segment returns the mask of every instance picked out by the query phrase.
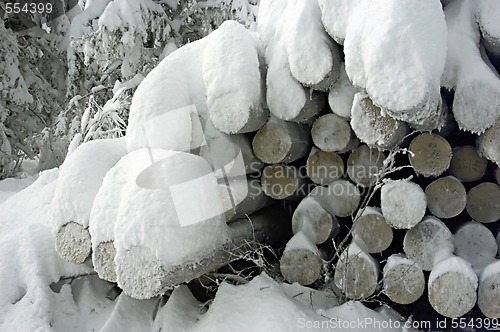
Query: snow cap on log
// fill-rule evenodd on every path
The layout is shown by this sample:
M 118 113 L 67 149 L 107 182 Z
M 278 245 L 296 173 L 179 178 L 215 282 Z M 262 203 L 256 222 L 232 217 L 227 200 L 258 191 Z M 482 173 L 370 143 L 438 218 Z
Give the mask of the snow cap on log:
M 393 301 L 400 304 L 409 304 L 418 300 L 422 295 L 425 289 L 425 278 L 422 269 L 415 262 L 401 254 L 393 254 L 388 258 L 383 270 L 383 293 L 389 297 Z
M 345 62 L 341 66 L 339 79 L 330 89 L 328 99 L 329 104 L 331 111 L 339 116 L 348 120 L 351 118 L 351 112 L 354 96 L 358 92 L 360 92 L 358 88 L 354 87 L 350 81 L 345 70 Z
M 486 267 L 480 275 L 478 293 L 478 305 L 481 311 L 486 317 L 491 318 L 500 318 L 500 304 L 498 300 L 500 297 L 500 287 L 498 286 L 500 283 L 500 261 L 497 260 Z
M 383 185 L 381 191 L 381 208 L 383 216 L 392 227 L 400 229 L 410 229 L 422 220 L 425 214 L 427 205 L 425 193 L 417 184 L 406 180 L 389 181 Z
M 304 232 L 316 244 L 320 244 L 333 237 L 338 230 L 339 225 L 337 219 L 329 213 L 312 197 L 308 196 L 301 201 L 295 210 L 292 217 L 292 228 L 294 235 L 300 231 Z
M 496 124 L 486 130 L 483 134 L 479 136 L 476 144 L 478 148 L 480 154 L 484 157 L 498 165 L 500 165 L 500 119 Z

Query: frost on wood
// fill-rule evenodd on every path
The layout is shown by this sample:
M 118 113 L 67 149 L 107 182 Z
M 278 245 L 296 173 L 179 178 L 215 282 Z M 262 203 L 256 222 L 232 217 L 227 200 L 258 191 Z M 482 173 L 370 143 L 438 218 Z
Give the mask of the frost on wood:
M 452 152 L 451 147 L 447 140 L 438 135 L 430 133 L 422 133 L 413 139 L 409 147 L 410 154 L 409 157 L 410 163 L 417 174 L 420 174 L 426 177 L 431 177 L 439 176 L 449 168 L 450 163 L 452 156 Z
M 389 297 L 393 301 L 400 304 L 409 304 L 418 300 L 422 295 L 425 289 L 425 278 L 422 269 L 413 261 L 400 254 L 394 254 L 388 258 L 383 270 L 383 293 Z
M 392 242 L 393 238 L 393 233 L 392 229 L 383 216 L 381 212 L 378 208 L 370 207 L 366 207 L 360 217 L 355 219 L 352 228 L 352 233 L 355 241 L 361 241 L 361 246 L 366 247 L 367 253 L 380 253 L 388 248 Z
M 497 73 L 483 60 L 480 50 L 479 42 L 481 37 L 475 13 L 477 2 L 473 1 L 459 0 L 451 3 L 445 7 L 446 22 L 448 30 L 448 53 L 445 68 L 442 79 L 442 85 L 450 89 L 456 89 L 453 104 L 453 114 L 461 129 L 477 133 L 481 133 L 494 124 L 500 117 L 500 80 Z
M 436 311 L 443 316 L 453 318 L 463 316 L 473 308 L 476 303 L 477 296 L 476 292 L 478 285 L 478 279 L 468 262 L 458 257 L 451 257 L 444 260 L 435 266 L 431 272 L 429 277 L 428 284 L 429 302 Z
M 375 291 L 377 286 L 379 270 L 379 265 L 377 261 L 367 253 L 362 250 L 356 243 L 352 243 L 341 254 L 335 267 L 334 280 L 335 284 L 344 294 L 348 299 L 363 299 L 372 295 Z
M 347 180 L 343 179 L 340 179 L 333 182 L 326 187 L 320 186 L 315 187 L 310 193 L 309 196 L 319 202 L 322 207 L 332 215 L 340 217 L 346 217 L 352 215 L 359 206 L 361 198 L 361 194 L 358 188 L 353 184 Z
M 493 318 L 500 318 L 500 303 L 497 301 L 500 296 L 500 261 L 495 261 L 486 267 L 481 274 L 479 279 L 478 296 L 478 305 L 481 311 L 486 317 Z
M 313 148 L 308 157 L 306 164 L 306 172 L 308 177 L 315 183 L 322 185 L 327 185 L 340 178 L 344 175 L 345 168 L 343 159 L 335 152 L 328 152 L 322 151 L 316 148 Z
M 333 113 L 337 115 L 346 119 L 351 119 L 351 110 L 353 102 L 354 96 L 360 90 L 353 86 L 348 77 L 345 71 L 345 62 L 341 66 L 339 79 L 330 89 L 328 99 L 330 108 Z
M 467 195 L 467 200 L 466 209 L 470 216 L 475 220 L 484 223 L 491 223 L 500 219 L 500 188 L 497 184 L 489 182 L 483 182 L 470 190 Z
M 407 231 L 404 238 L 403 247 L 406 256 L 414 261 L 425 271 L 431 271 L 436 264 L 451 255 L 454 248 L 452 234 L 446 225 L 440 220 L 431 216 L 427 216 L 413 228 Z
M 433 215 L 439 218 L 451 218 L 460 214 L 465 208 L 467 200 L 467 196 L 465 188 L 459 180 L 452 176 L 448 176 L 437 179 L 428 185 L 425 190 L 426 197 L 429 210 Z
M 54 230 L 56 238 L 56 249 L 63 258 L 73 263 L 82 263 L 90 255 L 91 249 L 90 236 L 88 228 L 92 205 L 104 178 L 106 174 L 126 152 L 124 139 L 94 140 L 82 145 L 69 156 L 61 167 L 59 178 L 52 203 L 54 207 Z
M 351 115 L 351 119 L 350 123 L 355 134 L 362 142 L 372 147 L 377 147 L 383 149 L 389 149 L 400 143 L 409 131 L 407 124 L 397 120 L 388 115 L 375 105 L 367 95 L 363 93 L 357 93 L 354 98 Z
M 500 29 L 498 25 L 498 18 L 500 15 L 500 6 L 498 2 L 493 0 L 478 0 L 476 6 L 476 19 L 479 24 L 480 29 L 482 34 L 482 41 L 485 46 L 487 50 L 493 57 L 498 58 L 500 57 Z
M 476 143 L 480 154 L 484 157 L 500 166 L 500 119 L 497 123 L 488 129 L 481 135 L 479 137 Z
M 339 226 L 337 219 L 329 213 L 312 197 L 308 196 L 301 201 L 295 210 L 292 217 L 292 229 L 295 234 L 301 231 L 308 235 L 311 240 L 316 244 L 320 244 L 332 238 L 338 230 Z
M 454 235 L 455 254 L 470 263 L 473 269 L 477 272 L 481 271 L 484 267 L 492 262 L 497 254 L 498 246 L 495 237 L 488 228 L 481 224 L 476 222 L 468 222 L 459 228 L 459 229 Z
M 410 229 L 422 220 L 425 214 L 427 205 L 425 193 L 418 185 L 412 182 L 404 180 L 398 180 L 383 184 L 381 191 L 381 207 L 382 213 L 386 220 L 392 227 L 400 229 Z
M 473 182 L 482 178 L 486 171 L 488 162 L 485 158 L 480 156 L 475 146 L 467 145 L 468 146 L 455 147 L 453 150 L 453 155 L 450 164 L 449 173 L 463 182 Z

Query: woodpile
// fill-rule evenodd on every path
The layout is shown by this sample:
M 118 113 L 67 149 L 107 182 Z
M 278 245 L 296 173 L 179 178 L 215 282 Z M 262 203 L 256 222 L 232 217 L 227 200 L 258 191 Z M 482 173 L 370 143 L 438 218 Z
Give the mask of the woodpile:
M 319 288 L 332 281 L 346 299 L 368 300 L 378 297 L 391 303 L 410 305 L 426 294 L 428 304 L 445 317 L 462 317 L 477 304 L 485 316 L 500 319 L 500 266 L 497 261 L 500 244 L 499 224 L 500 214 L 500 128 L 492 119 L 470 120 L 469 110 L 476 98 L 476 82 L 465 73 L 458 75 L 457 82 L 449 82 L 449 87 L 456 88 L 454 97 L 444 93 L 437 109 L 430 110 L 447 121 L 420 119 L 410 112 L 422 105 L 415 105 L 403 110 L 389 110 L 378 104 L 364 89 L 354 86 L 347 75 L 340 48 L 333 40 L 326 39 L 333 63 L 314 80 L 289 70 L 302 64 L 296 58 L 273 62 L 261 75 L 267 77 L 267 106 L 260 95 L 254 95 L 241 115 L 241 123 L 226 124 L 221 110 L 232 109 L 232 99 L 225 95 L 208 97 L 208 115 L 199 115 L 205 121 L 212 121 L 220 131 L 210 137 L 230 142 L 240 148 L 244 158 L 243 182 L 248 188 L 248 195 L 236 203 L 231 193 L 231 181 L 219 176 L 214 183 L 225 211 L 215 217 L 225 221 L 230 233 L 229 241 L 173 266 L 164 263 L 154 246 L 128 244 L 122 250 L 118 244 L 118 224 L 98 236 L 93 233 L 100 216 L 87 213 L 90 223 L 77 219 L 59 218 L 56 232 L 56 247 L 63 258 L 81 264 L 92 254 L 94 266 L 100 277 L 118 284 L 130 296 L 143 299 L 161 295 L 167 290 L 218 270 L 256 250 L 258 243 L 272 245 L 278 257 L 269 258 L 285 281 Z M 224 155 L 224 148 L 216 154 L 207 146 L 202 146 L 199 151 L 189 151 L 209 161 L 215 174 L 225 167 L 215 156 Z M 106 173 L 125 154 L 122 150 L 96 177 L 96 188 L 85 199 L 92 202 Z M 295 104 L 293 110 L 279 95 L 284 88 L 300 92 Z M 469 54 L 476 43 L 464 43 L 463 51 Z M 252 82 L 261 84 L 259 72 L 253 71 Z M 479 87 L 491 91 L 490 81 L 480 82 Z M 109 204 L 118 204 L 120 196 L 109 198 Z M 345 37 L 327 30 L 341 43 Z M 262 65 L 256 57 L 248 66 Z M 208 83 L 215 84 L 217 77 L 215 73 Z M 265 47 L 277 46 L 264 40 Z M 279 76 L 279 65 L 286 72 Z M 458 69 L 464 64 L 456 58 Z M 471 39 L 460 34 L 458 39 Z M 115 177 L 126 176 L 117 171 Z M 66 194 L 62 189 L 57 198 Z

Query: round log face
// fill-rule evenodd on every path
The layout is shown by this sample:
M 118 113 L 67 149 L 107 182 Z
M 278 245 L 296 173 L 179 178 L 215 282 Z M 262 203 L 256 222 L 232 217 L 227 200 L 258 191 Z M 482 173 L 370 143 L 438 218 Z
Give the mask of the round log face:
M 384 154 L 376 149 L 369 148 L 367 145 L 362 145 L 351 153 L 347 161 L 347 172 L 350 179 L 358 185 L 365 187 L 367 187 L 376 182 L 376 176 L 382 169 L 385 158 Z
M 453 241 L 451 231 L 439 219 L 432 217 L 425 217 L 418 225 L 407 231 L 404 238 L 403 245 L 404 251 L 408 258 L 412 259 L 414 261 L 425 271 L 431 271 L 435 263 L 436 255 L 443 253 L 451 253 L 453 250 Z
M 261 183 L 262 188 L 265 194 L 275 199 L 283 200 L 284 199 L 289 198 L 295 194 L 299 186 L 299 182 L 296 176 L 298 176 L 298 170 L 293 167 L 279 164 L 267 166 L 265 167 L 262 174 Z
M 471 222 L 463 225 L 454 235 L 455 254 L 471 264 L 473 268 L 480 269 L 492 262 L 497 254 L 498 246 L 495 238 L 492 232 L 485 226 L 476 222 Z
M 116 249 L 112 240 L 106 242 L 102 242 L 98 244 L 92 254 L 92 259 L 95 270 L 100 278 L 110 282 L 116 282 L 117 277 L 116 274 L 116 266 L 114 262 L 114 259 L 116 255 Z
M 257 132 L 253 140 L 253 149 L 256 157 L 266 163 L 272 164 L 282 162 L 286 157 L 292 147 L 292 142 L 285 128 L 271 123 L 268 123 Z
M 308 223 L 312 229 L 314 239 L 316 244 L 321 244 L 329 239 L 338 227 L 338 223 L 335 218 L 321 207 L 319 203 L 311 199 L 306 198 L 309 202 L 307 205 L 299 204 L 292 217 L 292 230 L 294 234 L 300 231 L 301 229 L 306 228 L 304 224 Z
M 356 210 L 360 204 L 361 196 L 360 192 L 356 186 L 347 180 L 342 179 L 332 182 L 328 187 L 316 186 L 308 196 L 318 201 L 324 209 L 334 216 L 345 217 L 352 215 Z
M 450 176 L 447 177 L 439 178 L 427 186 L 425 190 L 426 197 L 429 210 L 433 215 L 439 218 L 451 218 L 460 214 L 465 208 L 467 200 L 467 196 L 466 189 L 460 181 L 454 177 Z
M 69 222 L 61 227 L 57 233 L 55 242 L 56 250 L 62 258 L 71 263 L 80 264 L 84 262 L 91 254 L 91 237 L 88 229 L 75 222 Z
M 334 279 L 335 284 L 343 293 L 348 299 L 363 299 L 372 295 L 376 290 L 378 275 L 378 271 L 375 264 L 364 255 L 346 255 L 342 254 L 335 268 Z
M 319 150 L 315 152 L 310 154 L 307 161 L 306 169 L 308 177 L 315 183 L 322 185 L 327 185 L 331 183 L 336 180 L 340 179 L 343 175 L 345 171 L 344 162 L 340 156 L 334 152 L 327 152 Z
M 484 182 L 471 189 L 467 195 L 467 200 L 466 209 L 470 216 L 475 220 L 484 223 L 491 223 L 500 219 L 500 187 L 496 184 L 488 182 Z
M 424 191 L 416 184 L 412 182 L 400 180 L 387 183 L 381 188 L 381 205 L 382 213 L 388 223 L 393 227 L 399 229 L 410 229 L 422 220 L 425 214 L 427 204 Z
M 477 145 L 481 155 L 500 166 L 500 121 L 494 125 L 489 128 L 479 137 L 477 141 Z
M 463 146 L 461 147 L 457 147 L 453 149 L 453 155 L 450 164 L 449 173 L 463 182 L 471 182 L 476 181 L 482 178 L 485 173 L 487 166 L 487 158 L 481 157 L 474 146 Z
M 281 273 L 286 280 L 291 283 L 296 282 L 302 285 L 309 285 L 315 282 L 320 277 L 323 264 L 321 258 L 315 253 L 306 249 L 292 249 L 284 252 L 280 260 L 280 269 Z
M 392 229 L 381 214 L 365 214 L 356 220 L 353 225 L 352 231 L 353 235 L 357 235 L 363 242 L 368 250 L 369 253 L 379 253 L 387 249 L 393 241 L 393 233 Z
M 322 116 L 315 121 L 312 127 L 311 132 L 312 138 L 315 145 L 322 150 L 328 152 L 334 152 L 343 150 L 348 146 L 352 136 L 351 128 L 348 122 L 344 119 L 335 114 L 331 113 Z
M 409 149 L 411 153 L 409 159 L 412 166 L 417 173 L 426 177 L 433 176 L 438 176 L 449 168 L 452 155 L 451 146 L 443 137 L 429 133 L 423 133 L 414 138 L 410 144 Z
M 384 281 L 383 292 L 393 301 L 400 304 L 409 304 L 414 302 L 422 296 L 425 288 L 425 278 L 421 268 L 416 265 L 399 264 L 386 271 L 384 269 L 384 276 L 383 283 Z
M 477 295 L 475 284 L 463 273 L 451 271 L 438 276 L 428 287 L 429 301 L 432 307 L 440 314 L 446 317 L 454 318 L 463 316 L 473 308 L 476 302 Z
M 479 282 L 478 293 L 478 305 L 483 314 L 487 317 L 492 318 L 500 318 L 500 268 L 500 261 L 497 260 L 496 262 L 492 263 L 486 267 L 483 271 Z

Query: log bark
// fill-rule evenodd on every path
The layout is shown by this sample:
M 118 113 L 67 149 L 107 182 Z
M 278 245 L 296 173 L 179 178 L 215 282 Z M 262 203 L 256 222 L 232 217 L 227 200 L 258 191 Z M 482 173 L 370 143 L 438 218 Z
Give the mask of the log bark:
M 484 157 L 500 166 L 500 121 L 497 121 L 497 123 L 488 129 L 482 134 L 479 137 L 476 144 L 478 148 L 480 154 Z
M 283 242 L 290 236 L 290 217 L 280 209 L 269 207 L 253 214 L 249 217 L 236 220 L 229 223 L 231 237 L 231 241 L 210 251 L 203 252 L 197 257 L 178 265 L 164 266 L 161 262 L 149 248 L 144 246 L 134 246 L 128 249 L 126 253 L 116 257 L 118 284 L 128 296 L 138 299 L 147 299 L 158 296 L 180 284 L 192 280 L 241 258 L 245 255 L 256 250 L 256 242 L 262 242 L 270 245 Z
M 352 243 L 341 254 L 335 267 L 334 278 L 335 285 L 338 287 L 347 298 L 357 300 L 366 298 L 372 295 L 375 291 L 378 283 L 379 265 L 377 261 L 367 253 L 362 250 L 356 243 Z
M 383 216 L 380 209 L 372 207 L 366 207 L 361 216 L 354 221 L 352 228 L 352 233 L 355 241 L 361 241 L 360 246 L 365 249 L 369 253 L 379 253 L 387 249 L 393 241 L 393 233 L 392 229 Z
M 425 193 L 418 185 L 412 182 L 404 180 L 398 180 L 383 184 L 381 191 L 381 205 L 382 213 L 389 224 L 393 227 L 399 229 L 410 229 L 422 220 L 425 214 L 427 205 Z
M 467 200 L 466 209 L 470 216 L 475 220 L 484 223 L 491 223 L 500 219 L 500 188 L 497 184 L 489 182 L 483 182 L 470 190 L 467 195 Z
M 478 306 L 484 315 L 489 318 L 500 318 L 500 303 L 498 300 L 500 297 L 500 261 L 495 261 L 486 267 L 482 273 L 480 277 L 478 291 Z
M 56 234 L 56 242 L 55 240 L 56 250 L 62 258 L 69 262 L 80 264 L 84 262 L 90 256 L 92 247 L 90 234 L 87 228 L 80 224 L 75 222 L 69 222 L 59 228 Z
M 408 126 L 404 123 L 384 114 L 380 108 L 376 106 L 366 94 L 362 93 L 357 93 L 354 98 L 350 123 L 353 130 L 357 137 L 364 143 L 372 147 L 377 147 L 383 149 L 389 149 L 401 143 L 409 131 Z
M 305 177 L 296 166 L 277 164 L 275 165 L 270 165 L 265 167 L 262 173 L 261 184 L 263 190 L 265 194 L 272 198 L 280 200 L 288 199 L 289 200 L 299 199 L 305 196 L 308 190 Z
M 340 178 L 344 175 L 345 169 L 344 162 L 338 154 L 334 152 L 327 152 L 314 148 L 313 148 L 307 160 L 306 169 L 307 176 L 315 183 L 322 185 L 327 185 Z
M 271 117 L 264 127 L 261 128 L 254 137 L 252 145 L 256 156 L 264 162 L 269 164 L 282 163 L 289 163 L 306 156 L 310 150 L 311 146 L 310 134 L 307 126 L 291 122 L 286 121 Z
M 369 148 L 367 145 L 362 145 L 352 152 L 348 158 L 347 163 L 347 173 L 350 179 L 359 186 L 368 187 L 376 183 L 377 176 L 382 169 L 385 158 L 384 154 L 376 149 Z
M 322 150 L 328 152 L 337 152 L 346 149 L 354 138 L 353 133 L 349 124 L 346 120 L 333 113 L 330 113 L 322 116 L 315 121 L 311 130 L 312 139 L 315 145 Z
M 431 216 L 426 216 L 421 222 L 411 229 L 406 232 L 403 243 L 403 248 L 406 256 L 414 261 L 425 271 L 431 271 L 436 264 L 445 258 L 451 255 L 453 251 L 453 240 L 451 232 L 445 224 L 440 220 Z
M 473 146 L 468 145 L 468 146 L 457 147 L 453 149 L 453 156 L 450 163 L 449 173 L 463 182 L 473 182 L 478 180 L 482 178 L 486 171 L 487 166 L 487 162 L 486 158 L 480 156 L 476 148 Z
M 489 229 L 480 223 L 474 222 L 468 222 L 460 227 L 454 235 L 455 254 L 470 263 L 475 272 L 479 275 L 481 270 L 490 263 L 494 261 L 496 254 L 497 256 L 498 246 L 495 237 Z
M 337 219 L 325 210 L 317 201 L 310 197 L 305 197 L 299 204 L 295 210 L 292 217 L 292 229 L 294 234 L 301 232 L 305 233 L 316 244 L 320 244 L 332 238 L 337 233 L 339 225 Z
M 383 270 L 383 293 L 395 302 L 403 305 L 412 303 L 418 300 L 422 295 L 425 289 L 425 278 L 422 269 L 413 261 L 400 254 L 394 254 L 388 258 Z
M 417 174 L 420 174 L 426 177 L 435 177 L 440 175 L 449 168 L 452 155 L 452 150 L 450 144 L 441 136 L 430 133 L 422 133 L 413 139 L 409 147 L 410 154 L 409 157 L 410 163 Z
M 291 283 L 296 282 L 302 285 L 310 285 L 320 278 L 323 266 L 323 262 L 319 251 L 312 240 L 304 232 L 298 231 L 290 240 L 286 246 L 280 261 L 280 269 L 281 273 L 286 280 Z
M 341 179 L 333 182 L 326 187 L 318 186 L 313 189 L 309 195 L 309 196 L 317 201 L 326 211 L 335 216 L 342 217 L 346 217 L 352 215 L 358 207 L 360 203 L 361 195 L 356 186 L 347 180 Z
M 433 215 L 439 218 L 451 218 L 460 214 L 465 208 L 467 200 L 467 194 L 464 186 L 458 179 L 452 176 L 448 176 L 437 179 L 428 185 L 425 190 L 426 197 L 429 210 Z
M 428 284 L 428 295 L 431 306 L 440 314 L 446 317 L 454 318 L 463 316 L 473 308 L 476 303 L 477 295 L 476 291 L 478 283 L 477 277 L 468 263 L 462 259 L 457 257 L 450 257 L 436 265 L 430 274 Z

